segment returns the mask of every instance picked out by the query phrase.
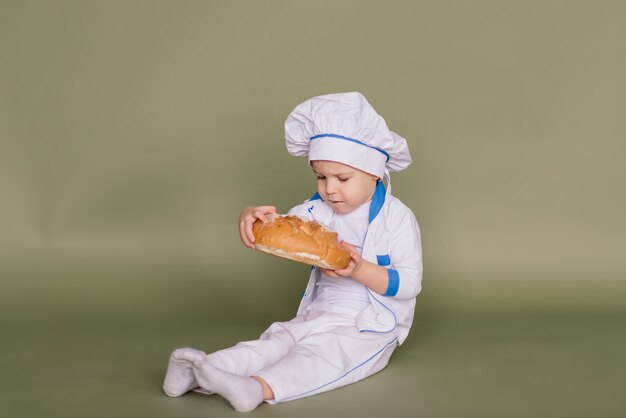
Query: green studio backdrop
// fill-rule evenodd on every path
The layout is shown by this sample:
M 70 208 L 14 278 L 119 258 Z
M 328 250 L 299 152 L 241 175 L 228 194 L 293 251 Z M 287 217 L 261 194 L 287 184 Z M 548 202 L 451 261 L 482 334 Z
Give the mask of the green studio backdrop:
M 608 1 L 171 1 L 0 1 L 0 315 L 3 332 L 0 364 L 13 379 L 0 394 L 12 416 L 91 414 L 199 415 L 214 407 L 230 414 L 227 404 L 198 396 L 168 400 L 158 390 L 170 349 L 188 344 L 212 351 L 259 334 L 271 321 L 287 319 L 295 312 L 309 268 L 243 248 L 237 235 L 237 216 L 245 205 L 273 204 L 282 213 L 315 193 L 315 180 L 305 160 L 287 155 L 282 123 L 294 106 L 311 96 L 340 91 L 361 91 L 395 131 L 407 138 L 414 162 L 405 172 L 392 174 L 393 193 L 415 212 L 422 231 L 425 273 L 414 329 L 397 363 L 411 365 L 361 387 L 373 394 L 399 380 L 405 387 L 383 405 L 360 404 L 359 388 L 277 407 L 277 413 L 321 413 L 348 400 L 363 415 L 395 408 L 396 414 L 420 412 L 432 417 L 455 413 L 443 394 L 454 394 L 468 415 L 564 411 L 542 390 L 523 408 L 515 395 L 534 386 L 506 386 L 511 372 L 524 373 L 524 362 L 504 357 L 496 375 L 460 353 L 442 369 L 429 367 L 429 356 L 462 346 L 477 355 L 493 345 L 500 332 L 537 345 L 511 344 L 539 369 L 542 350 L 562 360 L 574 342 L 614 346 L 624 341 L 614 333 L 625 302 L 626 196 L 624 192 L 626 65 L 624 3 Z M 561 402 L 587 390 L 575 371 L 565 364 L 554 372 L 556 396 Z M 610 387 L 617 375 L 610 365 L 617 352 L 609 350 L 582 372 L 586 380 Z M 568 412 L 614 411 L 610 389 Z M 46 379 L 58 374 L 69 376 L 70 396 Z M 590 347 L 578 345 L 566 358 L 573 364 Z M 413 404 L 414 392 L 409 387 L 434 395 Z M 466 370 L 465 380 L 440 378 Z M 600 329 L 580 318 L 599 318 Z M 562 344 L 550 339 L 559 328 Z

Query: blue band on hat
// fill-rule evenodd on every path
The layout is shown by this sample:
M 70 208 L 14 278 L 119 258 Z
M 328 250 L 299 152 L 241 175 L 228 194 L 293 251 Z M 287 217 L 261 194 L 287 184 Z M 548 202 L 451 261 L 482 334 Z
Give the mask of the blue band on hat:
M 390 157 L 388 153 L 383 150 L 369 145 L 359 140 L 343 136 L 334 134 L 319 134 L 321 135 L 317 135 L 310 138 L 311 141 L 317 139 L 325 137 L 328 137 L 341 139 L 353 142 L 367 147 L 375 150 L 385 155 L 386 159 L 386 161 L 389 161 Z

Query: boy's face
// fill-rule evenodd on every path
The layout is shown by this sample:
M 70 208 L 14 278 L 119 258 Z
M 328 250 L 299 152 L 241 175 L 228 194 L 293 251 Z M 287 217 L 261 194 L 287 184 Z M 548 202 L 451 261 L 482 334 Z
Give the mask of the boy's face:
M 378 177 L 355 168 L 338 162 L 322 160 L 316 160 L 311 162 L 312 169 L 317 177 L 317 188 L 318 192 L 325 202 L 331 206 L 336 213 L 344 214 L 351 212 L 363 204 L 371 200 L 375 190 Z

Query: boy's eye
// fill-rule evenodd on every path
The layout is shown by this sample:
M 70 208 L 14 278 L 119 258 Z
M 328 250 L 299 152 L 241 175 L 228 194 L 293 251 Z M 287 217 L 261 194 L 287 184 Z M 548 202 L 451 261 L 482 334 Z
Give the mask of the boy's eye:
M 339 178 L 340 183 L 341 182 L 345 182 L 349 180 L 349 178 Z
M 323 176 L 317 176 L 317 179 L 320 180 L 322 180 L 326 178 Z

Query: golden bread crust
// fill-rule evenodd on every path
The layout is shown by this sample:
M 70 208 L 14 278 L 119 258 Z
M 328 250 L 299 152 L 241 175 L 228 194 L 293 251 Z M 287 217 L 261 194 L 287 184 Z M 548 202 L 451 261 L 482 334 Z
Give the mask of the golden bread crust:
M 281 257 L 332 270 L 346 268 L 350 259 L 350 253 L 337 241 L 337 233 L 327 228 L 318 222 L 306 220 L 297 216 L 288 215 L 273 217 L 264 223 L 258 220 L 253 224 L 253 231 L 255 238 L 255 248 L 260 251 Z

